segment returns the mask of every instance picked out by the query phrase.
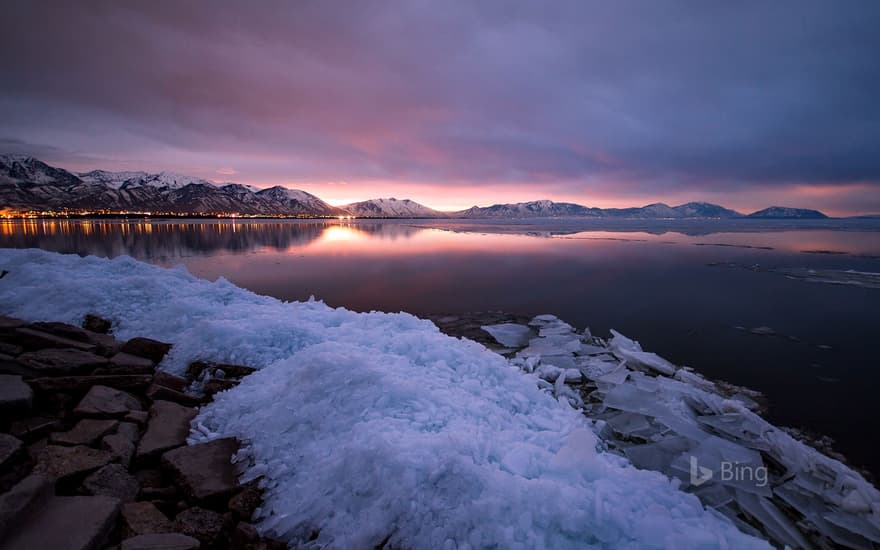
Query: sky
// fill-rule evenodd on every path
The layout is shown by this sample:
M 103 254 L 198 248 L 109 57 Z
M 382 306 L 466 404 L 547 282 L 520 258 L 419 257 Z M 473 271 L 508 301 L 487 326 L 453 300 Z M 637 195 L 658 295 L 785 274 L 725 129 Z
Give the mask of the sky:
M 334 204 L 379 197 L 409 198 L 440 210 L 544 198 L 607 207 L 706 200 L 748 212 L 773 204 L 820 209 L 834 215 L 880 212 L 880 1 L 683 1 L 400 1 L 186 1 L 81 2 L 4 0 L 4 27 L 0 41 L 0 152 L 26 153 L 70 170 L 162 170 L 265 187 L 278 184 L 307 190 Z

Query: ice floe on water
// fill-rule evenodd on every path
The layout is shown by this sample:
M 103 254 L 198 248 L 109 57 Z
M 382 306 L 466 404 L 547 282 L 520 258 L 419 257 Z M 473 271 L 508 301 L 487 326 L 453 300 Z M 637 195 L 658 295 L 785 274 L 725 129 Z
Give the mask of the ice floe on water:
M 791 437 L 788 431 L 769 424 L 758 415 L 755 391 L 710 381 L 688 368 L 680 368 L 655 354 L 644 351 L 638 343 L 613 330 L 609 340 L 594 337 L 587 331 L 580 335 L 564 322 L 545 315 L 534 319 L 529 325 L 542 331 L 555 326 L 548 336 L 535 336 L 515 354 L 510 363 L 537 375 L 543 387 L 596 421 L 597 433 L 610 451 L 624 455 L 637 467 L 660 472 L 680 481 L 682 489 L 698 496 L 705 505 L 733 521 L 742 531 L 765 537 L 777 544 L 799 548 L 835 544 L 857 548 L 871 548 L 880 542 L 880 493 L 856 471 Z M 556 350 L 544 355 L 535 351 Z
M 244 479 L 261 479 L 268 492 L 258 518 L 260 529 L 285 538 L 292 546 L 308 548 L 369 548 L 383 544 L 397 548 L 766 548 L 744 518 L 775 540 L 800 545 L 808 527 L 848 545 L 877 539 L 877 492 L 850 469 L 807 448 L 750 412 L 748 399 L 725 398 L 697 373 L 678 368 L 619 334 L 607 341 L 579 333 L 551 315 L 534 318 L 526 347 L 511 361 L 476 343 L 443 335 L 435 325 L 407 314 L 357 313 L 316 302 L 287 303 L 243 290 L 223 280 L 203 281 L 180 269 L 162 269 L 124 257 L 111 260 L 62 255 L 35 250 L 0 250 L 0 268 L 10 271 L 0 282 L 0 313 L 36 320 L 78 321 L 89 312 L 114 320 L 118 336 L 145 335 L 176 344 L 160 367 L 178 372 L 195 359 L 249 364 L 261 369 L 201 411 L 191 435 L 193 441 L 234 435 L 244 442 L 238 459 Z M 685 451 L 697 458 L 699 476 L 724 461 L 771 468 L 768 488 L 714 479 L 691 484 Z M 527 331 L 507 328 L 500 331 L 502 338 Z

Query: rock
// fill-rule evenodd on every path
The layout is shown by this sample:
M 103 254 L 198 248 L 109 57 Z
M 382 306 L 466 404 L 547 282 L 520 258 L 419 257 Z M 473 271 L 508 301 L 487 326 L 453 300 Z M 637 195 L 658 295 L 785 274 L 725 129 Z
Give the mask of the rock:
M 147 429 L 138 446 L 136 456 L 138 460 L 155 458 L 168 451 L 185 444 L 190 430 L 190 423 L 195 417 L 198 411 L 167 401 L 156 401 L 150 410 L 150 418 Z
M 48 434 L 57 427 L 58 421 L 52 418 L 42 417 L 31 417 L 16 421 L 11 423 L 9 432 L 16 437 L 27 440 L 32 440 Z
M 37 371 L 18 362 L 14 357 L 0 353 L 0 374 L 13 375 L 21 376 L 27 378 L 31 378 L 39 375 Z
M 238 451 L 239 445 L 238 441 L 232 438 L 223 438 L 204 443 L 179 448 L 162 455 L 162 464 L 171 471 L 189 498 L 199 501 L 208 501 L 213 503 L 229 497 L 240 490 L 235 469 L 231 461 L 232 456 Z
M 72 447 L 53 445 L 47 445 L 39 455 L 34 469 L 34 473 L 43 475 L 49 478 L 64 482 L 89 473 L 107 465 L 114 458 L 110 452 L 95 449 L 83 446 L 76 446 Z
M 82 487 L 87 494 L 98 496 L 112 496 L 123 502 L 129 502 L 134 501 L 138 494 L 140 486 L 136 478 L 127 472 L 125 467 L 119 464 L 108 464 L 87 477 L 83 482 Z
M 30 411 L 33 399 L 33 392 L 28 384 L 23 382 L 21 376 L 0 374 L 0 412 L 5 416 L 13 416 L 22 414 Z
M 114 461 L 118 461 L 124 467 L 129 467 L 135 452 L 136 446 L 128 437 L 120 434 L 112 434 L 104 437 L 101 441 L 101 448 L 112 453 Z
M 70 324 L 59 322 L 34 322 L 26 327 L 36 330 L 48 333 L 60 337 L 82 342 L 91 343 L 88 333 L 82 328 Z
M 49 348 L 71 348 L 93 353 L 97 347 L 95 344 L 76 340 L 52 334 L 48 332 L 33 329 L 33 328 L 24 327 L 15 329 L 14 335 L 18 344 L 29 350 L 37 350 Z
M 5 355 L 15 357 L 19 355 L 24 352 L 24 348 L 20 346 L 13 344 L 5 342 L 0 342 L 0 353 Z
M 150 359 L 156 363 L 160 363 L 173 345 L 146 338 L 135 337 L 124 343 L 120 349 L 121 352 Z
M 58 432 L 52 433 L 49 437 L 49 443 L 69 446 L 84 445 L 88 446 L 94 444 L 104 436 L 116 430 L 119 424 L 117 420 L 108 420 L 82 419 L 72 429 L 66 432 Z
M 39 508 L 24 516 L 11 532 L 0 541 L 0 550 L 45 549 L 86 550 L 98 550 L 103 548 L 114 526 L 119 512 L 120 504 L 118 500 L 110 497 L 99 497 L 77 496 L 75 497 L 51 497 Z
M 204 393 L 207 395 L 212 396 L 222 391 L 225 391 L 238 385 L 240 381 L 232 379 L 227 379 L 213 378 L 204 384 Z
M 148 411 L 130 411 L 124 418 L 125 421 L 136 424 L 142 427 L 146 425 L 148 421 L 149 417 Z
M 17 526 L 21 522 L 17 521 L 26 515 L 34 509 L 40 507 L 43 503 L 54 495 L 54 486 L 50 479 L 37 475 L 32 475 L 23 479 L 8 491 L 0 495 L 0 541 L 3 541 L 13 525 Z
M 174 531 L 172 523 L 156 506 L 149 502 L 132 502 L 123 505 L 121 514 L 123 526 L 128 535 L 132 536 L 155 533 L 170 533 Z
M 48 348 L 32 352 L 24 353 L 18 357 L 18 362 L 36 372 L 38 376 L 90 374 L 97 368 L 105 365 L 109 362 L 105 357 L 89 352 L 76 349 Z
M 52 377 L 48 378 L 35 378 L 29 381 L 32 387 L 39 392 L 50 392 L 57 391 L 75 393 L 81 392 L 98 385 L 104 386 L 121 390 L 139 391 L 148 387 L 152 380 L 152 376 L 148 375 L 94 375 L 89 376 Z
M 240 365 L 215 363 L 204 361 L 197 361 L 190 364 L 187 372 L 187 376 L 194 380 L 199 378 L 205 369 L 215 369 L 222 370 L 226 378 L 238 378 L 246 376 L 256 371 L 256 368 Z
M 185 378 L 173 375 L 164 371 L 159 371 L 154 374 L 153 382 L 154 384 L 175 390 L 183 393 L 189 384 Z
M 199 405 L 202 402 L 197 398 L 164 386 L 153 384 L 147 390 L 146 395 L 155 402 L 160 400 L 173 402 L 190 407 Z
M 166 486 L 162 487 L 156 487 L 142 488 L 141 493 L 141 499 L 155 501 L 158 505 L 158 501 L 169 501 L 176 500 L 178 493 L 176 488 L 172 486 Z
M 112 326 L 112 322 L 108 320 L 93 314 L 87 314 L 83 320 L 82 327 L 87 330 L 92 332 L 104 334 L 108 334 Z
M 183 511 L 176 516 L 174 523 L 175 530 L 186 535 L 196 538 L 201 542 L 204 548 L 217 548 L 223 546 L 225 537 L 224 529 L 225 523 L 223 516 L 216 512 L 198 507 L 193 507 Z
M 17 328 L 23 327 L 27 325 L 27 321 L 11 317 L 5 316 L 0 316 L 0 331 L 5 332 L 11 331 Z
M 155 369 L 155 363 L 150 359 L 130 354 L 123 352 L 119 352 L 111 357 L 109 363 L 100 373 L 96 371 L 96 374 L 152 374 Z
M 239 548 L 259 540 L 259 534 L 255 527 L 251 524 L 246 522 L 238 522 L 235 527 L 232 534 L 232 539 L 233 547 Z
M 17 438 L 7 434 L 0 433 L 0 493 L 7 491 L 10 487 L 14 486 L 27 472 L 26 455 L 22 441 Z
M 237 515 L 238 519 L 248 521 L 252 519 L 257 508 L 262 504 L 263 492 L 254 481 L 245 487 L 240 493 L 231 498 L 228 504 L 229 510 Z
M 164 476 L 161 470 L 147 468 L 149 469 L 142 469 L 134 472 L 135 477 L 137 478 L 142 488 L 147 488 L 162 487 L 166 485 Z
M 130 410 L 143 410 L 140 402 L 132 395 L 120 390 L 105 386 L 96 385 L 92 387 L 86 395 L 74 409 L 74 414 L 79 416 L 102 417 L 124 417 Z
M 179 533 L 164 533 L 162 534 L 148 534 L 140 535 L 124 540 L 121 545 L 121 550 L 198 550 L 200 546 L 200 542 L 196 539 Z

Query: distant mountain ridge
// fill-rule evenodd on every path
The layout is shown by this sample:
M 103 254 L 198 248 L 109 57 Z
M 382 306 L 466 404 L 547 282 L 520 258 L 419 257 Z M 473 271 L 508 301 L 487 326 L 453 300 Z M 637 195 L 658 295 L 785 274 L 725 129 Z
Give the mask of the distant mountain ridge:
M 379 218 L 517 218 L 563 217 L 654 219 L 821 219 L 828 217 L 820 211 L 773 206 L 747 215 L 707 202 L 691 202 L 677 206 L 655 203 L 641 207 L 604 209 L 571 203 L 546 200 L 478 206 L 456 212 L 437 211 L 408 199 L 378 198 L 336 207 L 305 191 L 278 186 L 265 189 L 234 183 L 217 183 L 202 179 L 168 172 L 150 173 L 139 171 L 112 172 L 103 170 L 75 173 L 52 166 L 27 155 L 0 155 L 0 208 L 21 211 L 72 211 L 145 212 L 191 214 L 240 214 L 245 215 L 318 217 L 349 216 Z

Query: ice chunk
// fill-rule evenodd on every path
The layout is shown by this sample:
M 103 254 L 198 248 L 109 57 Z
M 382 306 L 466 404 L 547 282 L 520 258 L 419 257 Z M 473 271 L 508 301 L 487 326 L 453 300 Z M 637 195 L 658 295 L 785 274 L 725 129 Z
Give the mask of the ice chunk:
M 497 342 L 506 347 L 513 348 L 519 348 L 528 345 L 530 339 L 535 336 L 534 331 L 530 328 L 524 325 L 509 323 L 483 326 L 480 328 L 489 333 Z

